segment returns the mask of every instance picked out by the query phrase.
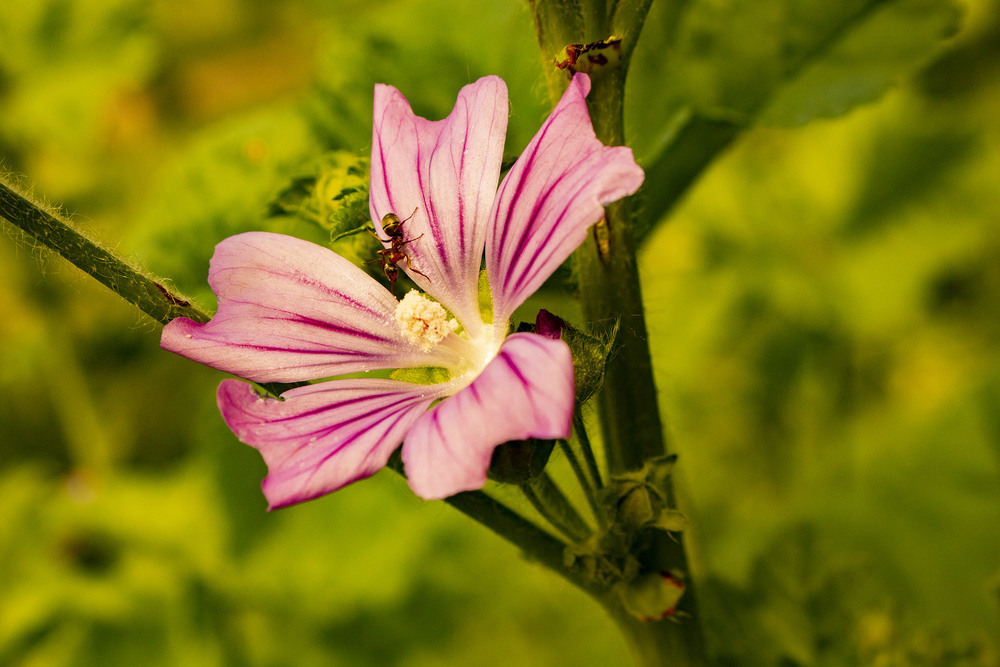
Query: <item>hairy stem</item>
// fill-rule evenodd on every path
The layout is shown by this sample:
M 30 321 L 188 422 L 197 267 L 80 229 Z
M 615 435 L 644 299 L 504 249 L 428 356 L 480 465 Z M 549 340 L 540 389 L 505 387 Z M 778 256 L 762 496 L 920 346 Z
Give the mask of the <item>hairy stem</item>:
M 212 317 L 209 313 L 188 301 L 179 293 L 169 287 L 164 279 L 158 278 L 136 266 L 77 228 L 54 208 L 43 204 L 4 176 L 0 174 L 0 216 L 24 232 L 36 244 L 54 251 L 163 325 L 178 317 L 186 317 L 197 322 L 207 322 Z M 290 388 L 304 384 L 257 383 L 261 388 L 276 396 Z
M 668 449 L 660 416 L 636 260 L 632 214 L 628 201 L 620 201 L 607 208 L 605 220 L 574 257 L 585 314 L 602 335 L 610 332 L 620 322 L 615 354 L 609 360 L 598 404 L 609 467 L 612 475 L 640 468 L 645 461 L 667 453 Z M 625 614 L 615 614 L 642 665 L 669 658 L 675 665 L 706 663 L 704 639 L 692 583 L 688 587 L 677 608 L 683 623 L 664 620 L 640 624 Z M 597 136 L 606 144 L 624 144 L 623 109 L 625 70 L 620 68 L 595 79 L 590 101 L 591 112 Z M 678 572 L 686 576 L 691 572 L 682 538 L 675 541 L 664 534 L 658 534 L 644 553 L 638 554 L 644 570 Z M 668 491 L 668 505 L 675 506 L 671 487 Z
M 54 209 L 39 202 L 4 176 L 0 174 L 0 216 L 30 236 L 36 243 L 53 250 L 154 319 L 164 324 L 177 317 L 187 317 L 198 322 L 207 322 L 210 318 L 209 314 L 190 303 L 181 295 L 150 274 L 138 268 L 75 227 Z
M 626 200 L 614 203 L 606 209 L 604 220 L 598 223 L 593 234 L 574 256 L 580 292 L 586 316 L 598 337 L 610 336 L 618 326 L 614 352 L 608 362 L 603 387 L 598 398 L 602 430 L 609 468 L 612 474 L 640 468 L 644 461 L 664 454 L 666 450 L 653 373 L 633 236 L 630 203 Z M 622 100 L 625 72 L 620 68 L 595 77 L 589 102 L 597 136 L 607 145 L 623 145 Z

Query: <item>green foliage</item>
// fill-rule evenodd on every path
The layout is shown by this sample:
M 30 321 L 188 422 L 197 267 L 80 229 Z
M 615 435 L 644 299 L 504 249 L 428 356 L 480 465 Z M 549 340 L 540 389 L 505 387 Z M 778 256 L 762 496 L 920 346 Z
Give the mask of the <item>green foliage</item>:
M 840 115 L 860 103 L 873 101 L 904 75 L 928 61 L 941 47 L 941 39 L 955 33 L 957 8 L 946 0 L 855 0 L 835 4 L 824 2 L 748 2 L 736 0 L 693 3 L 681 18 L 673 51 L 682 99 L 689 100 L 704 115 L 730 117 L 742 122 L 759 115 L 759 121 L 768 124 L 802 124 L 813 118 Z
M 328 230 L 333 240 L 371 228 L 368 211 L 368 160 L 348 153 L 337 152 L 323 156 L 314 167 L 305 170 L 304 174 L 294 179 L 289 186 L 278 194 L 277 198 L 271 205 L 271 213 L 276 215 L 285 214 L 295 215 Z
M 907 74 L 930 61 L 943 48 L 943 39 L 954 34 L 958 27 L 958 10 L 950 0 L 855 0 L 833 3 L 817 0 L 790 3 L 779 0 L 692 0 L 655 5 L 645 28 L 645 37 L 635 56 L 635 70 L 630 85 L 632 111 L 639 127 L 660 126 L 665 133 L 683 108 L 705 117 L 729 120 L 738 124 L 801 125 L 812 119 L 841 115 L 858 105 L 875 100 Z M 645 131 L 640 146 L 658 138 Z M 653 86 L 646 78 L 666 83 Z
M 706 624 L 726 664 L 990 664 L 997 656 L 996 603 L 986 595 L 997 568 L 994 540 L 969 537 L 1000 519 L 993 492 L 1000 472 L 996 441 L 994 392 L 1000 372 L 993 301 L 998 298 L 996 226 L 985 211 L 995 204 L 997 156 L 984 148 L 997 131 L 978 132 L 980 113 L 994 113 L 998 91 L 995 82 L 964 101 L 964 111 L 916 86 L 892 94 L 880 104 L 843 119 L 795 130 L 755 130 L 707 175 L 645 251 L 645 287 L 654 349 L 658 349 L 665 410 L 673 418 L 679 475 L 690 482 L 688 514 L 714 574 L 702 585 Z
M 945 0 L 898 0 L 865 3 L 841 19 L 836 30 L 819 38 L 809 30 L 810 22 L 800 20 L 783 28 L 788 35 L 796 37 L 808 35 L 801 44 L 785 50 L 781 64 L 784 80 L 761 112 L 759 122 L 764 124 L 791 125 L 803 124 L 814 118 L 834 117 L 846 113 L 856 106 L 876 100 L 906 75 L 933 59 L 943 49 L 943 39 L 954 35 L 958 28 L 959 10 L 952 2 Z M 796 3 L 797 9 L 810 3 Z
M 267 231 L 292 234 L 320 243 L 329 240 L 326 231 L 298 217 L 269 216 L 270 206 L 275 196 L 306 162 L 319 158 L 308 123 L 295 107 L 270 109 L 210 129 L 192 143 L 185 158 L 166 170 L 140 218 L 140 230 L 144 233 L 136 238 L 135 245 L 145 263 L 161 274 L 170 276 L 187 291 L 210 303 L 212 298 L 205 281 L 209 259 L 216 243 L 229 236 L 246 231 Z
M 906 76 L 933 59 L 944 48 L 944 39 L 956 33 L 959 13 L 952 0 L 856 0 L 835 3 L 822 0 L 788 3 L 781 0 L 689 0 L 654 5 L 635 55 L 627 92 L 626 134 L 646 168 L 645 215 L 635 235 L 640 240 L 676 203 L 706 166 L 745 128 L 761 125 L 802 125 L 813 119 L 839 116 L 862 104 L 876 100 Z

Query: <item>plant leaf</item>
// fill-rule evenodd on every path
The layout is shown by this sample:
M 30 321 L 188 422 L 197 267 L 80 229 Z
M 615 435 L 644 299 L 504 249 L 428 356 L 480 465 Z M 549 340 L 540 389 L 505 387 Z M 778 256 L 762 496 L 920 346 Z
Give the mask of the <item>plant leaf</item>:
M 784 80 L 758 116 L 758 122 L 771 125 L 801 125 L 814 118 L 836 117 L 855 107 L 876 100 L 903 77 L 926 64 L 943 49 L 944 40 L 957 31 L 959 14 L 955 5 L 945 0 L 898 0 L 894 2 L 869 2 L 845 23 L 809 57 L 793 70 L 793 76 Z

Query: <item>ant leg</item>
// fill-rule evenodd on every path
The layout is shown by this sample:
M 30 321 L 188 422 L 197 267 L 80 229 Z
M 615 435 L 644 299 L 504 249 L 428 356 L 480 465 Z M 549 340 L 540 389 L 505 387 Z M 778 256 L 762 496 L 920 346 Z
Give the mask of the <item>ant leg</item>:
M 429 280 L 428 276 L 419 270 L 412 266 L 409 256 L 404 255 L 408 269 L 420 275 Z
M 425 235 L 422 232 L 422 234 L 417 237 L 416 237 L 402 241 L 399 244 L 400 247 L 404 245 L 408 244 L 421 238 Z
M 383 243 L 391 243 L 392 239 L 383 239 L 372 229 L 366 227 L 366 231 Z
M 375 262 L 380 262 L 380 267 L 383 271 L 385 273 L 387 265 L 390 263 L 386 260 L 386 256 L 391 253 L 391 249 L 384 249 L 377 252 L 377 256 L 374 259 L 364 262 L 365 265 L 371 264 Z
M 399 222 L 400 226 L 401 225 L 407 221 L 412 218 L 419 208 L 420 207 L 415 207 L 415 208 L 407 218 Z

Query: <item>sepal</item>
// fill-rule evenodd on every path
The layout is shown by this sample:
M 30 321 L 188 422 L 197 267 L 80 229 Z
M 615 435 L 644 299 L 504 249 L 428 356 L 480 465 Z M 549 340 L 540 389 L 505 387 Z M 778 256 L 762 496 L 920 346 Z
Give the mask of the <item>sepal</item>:
M 587 582 L 602 588 L 606 588 L 633 580 L 639 572 L 640 564 L 638 560 L 630 551 L 630 545 L 621 533 L 605 530 L 590 536 L 587 540 L 567 546 L 563 554 L 563 563 L 566 570 L 573 572 Z
M 671 455 L 651 459 L 641 469 L 613 476 L 599 498 L 599 512 L 610 520 L 608 525 L 585 541 L 568 546 L 564 552 L 564 566 L 590 583 L 602 587 L 618 587 L 623 595 L 635 599 L 631 604 L 637 615 L 648 621 L 658 617 L 671 604 L 652 612 L 663 601 L 669 602 L 670 588 L 658 593 L 647 590 L 656 583 L 645 574 L 640 574 L 641 566 L 635 555 L 643 552 L 657 539 L 663 539 L 662 533 L 670 534 L 682 531 L 688 521 L 683 514 L 669 506 L 669 477 L 677 456 Z M 671 575 L 676 582 L 682 582 L 682 577 L 676 572 Z
M 677 455 L 669 455 L 648 460 L 641 469 L 614 476 L 604 491 L 603 504 L 609 516 L 614 517 L 614 527 L 623 532 L 636 532 L 651 527 L 670 532 L 681 532 L 687 523 L 685 515 L 669 506 L 669 479 Z

